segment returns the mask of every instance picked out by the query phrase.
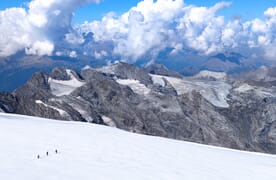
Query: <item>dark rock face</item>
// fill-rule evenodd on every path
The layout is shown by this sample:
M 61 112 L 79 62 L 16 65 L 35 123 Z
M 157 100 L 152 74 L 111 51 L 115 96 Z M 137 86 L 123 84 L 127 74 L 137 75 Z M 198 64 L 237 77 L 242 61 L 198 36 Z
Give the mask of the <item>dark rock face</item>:
M 0 112 L 13 113 L 16 111 L 17 103 L 17 101 L 16 96 L 15 98 L 12 94 L 6 93 L 0 93 Z
M 61 80 L 65 80 L 63 81 L 67 80 L 70 80 L 70 77 L 67 73 L 65 69 L 58 68 L 54 68 L 52 72 L 50 73 L 50 77 L 54 78 L 52 79 Z
M 117 78 L 124 79 L 133 79 L 138 80 L 142 83 L 147 85 L 152 83 L 151 77 L 146 73 L 140 69 L 132 65 L 125 63 L 120 62 L 111 66 L 107 66 L 103 68 L 98 68 L 97 71 L 103 73 L 107 75 L 116 76 Z
M 151 65 L 150 65 L 144 68 L 144 71 L 151 74 L 155 74 L 160 75 L 173 77 L 182 78 L 182 77 L 183 76 L 178 73 L 170 70 L 163 65 L 161 64 L 153 64 Z
M 119 63 L 111 66 L 97 69 L 87 69 L 78 74 L 71 70 L 55 69 L 49 74 L 37 73 L 24 85 L 11 94 L 4 93 L 0 94 L 0 109 L 5 112 L 29 115 L 62 120 L 89 122 L 111 126 L 133 132 L 201 143 L 238 149 L 271 153 L 276 153 L 276 87 L 267 87 L 260 84 L 251 85 L 246 82 L 215 78 L 217 80 L 192 78 L 184 79 L 177 76 L 170 76 L 171 72 L 155 71 L 155 74 L 160 73 L 167 76 L 158 76 L 150 75 L 137 67 L 124 63 Z M 54 93 L 58 90 L 65 93 Z
M 232 52 L 227 52 L 223 53 L 219 53 L 208 58 L 202 62 L 199 63 L 195 65 L 193 65 L 189 67 L 184 67 L 180 72 L 181 74 L 185 76 L 189 76 L 194 75 L 203 70 L 206 70 L 218 72 L 226 72 L 229 74 L 234 74 L 245 71 L 250 70 L 257 68 L 263 64 L 265 64 L 265 62 L 254 62 L 251 58 L 245 57 L 242 55 L 238 53 Z
M 64 57 L 54 56 L 50 57 L 46 56 L 40 56 L 26 55 L 23 51 L 9 57 L 0 57 L 0 67 L 1 65 L 0 74 L 0 91 L 6 91 L 11 92 L 18 88 L 27 82 L 30 78 L 35 72 L 51 72 L 52 69 L 56 67 L 72 68 L 72 67 L 76 70 L 81 70 L 84 66 L 88 65 L 93 67 L 97 67 L 106 64 L 105 61 L 97 60 L 87 56 L 80 56 L 81 60 Z

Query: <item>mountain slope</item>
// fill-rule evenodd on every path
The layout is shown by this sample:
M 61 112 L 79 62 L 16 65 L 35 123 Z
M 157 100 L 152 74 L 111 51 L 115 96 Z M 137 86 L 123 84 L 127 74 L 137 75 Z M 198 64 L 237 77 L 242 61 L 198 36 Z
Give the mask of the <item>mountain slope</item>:
M 255 69 L 267 63 L 268 62 L 253 59 L 249 57 L 249 58 L 245 57 L 242 55 L 238 53 L 231 52 L 227 52 L 225 53 L 219 53 L 206 59 L 199 63 L 188 67 L 184 67 L 180 72 L 182 74 L 186 76 L 189 76 L 194 75 L 198 73 L 203 70 L 206 70 L 218 72 L 224 72 L 229 74 L 233 74 L 249 70 Z
M 6 60 L 0 57 L 0 91 L 6 91 L 11 92 L 26 83 L 35 72 L 51 72 L 52 69 L 56 67 L 62 67 L 73 68 L 76 70 L 81 70 L 85 65 L 89 65 L 94 67 L 105 64 L 105 62 L 96 60 L 90 57 L 82 57 L 81 60 L 72 58 L 60 57 L 35 56 L 29 56 L 24 54 L 16 55 L 6 58 Z
M 245 82 L 232 80 L 224 73 L 217 73 L 204 71 L 193 77 L 185 78 L 160 75 L 147 73 L 143 70 L 125 63 L 118 63 L 111 66 L 96 69 L 86 68 L 78 74 L 72 70 L 56 68 L 50 73 L 35 73 L 31 79 L 24 85 L 11 94 L 0 94 L 0 108 L 6 112 L 43 117 L 45 118 L 96 123 L 115 127 L 129 131 L 144 134 L 170 138 L 244 150 L 272 153 L 276 153 L 275 125 L 276 121 L 276 87 L 268 88 L 259 84 L 249 84 Z
M 57 121 L 24 116 L 10 115 L 0 113 L 0 132 L 1 150 L 0 157 L 1 161 L 0 168 L 0 179 L 16 180 L 20 179 L 37 180 L 58 180 L 62 179 L 71 180 L 79 179 L 86 180 L 95 179 L 102 180 L 111 179 L 115 180 L 132 179 L 154 179 L 165 180 L 169 179 L 180 180 L 184 179 L 189 180 L 199 180 L 203 179 L 218 180 L 231 180 L 235 179 L 252 180 L 258 179 L 270 180 L 276 178 L 276 156 L 254 153 L 250 153 L 178 141 L 155 137 L 133 134 L 113 128 L 82 123 Z M 58 148 L 58 155 L 53 151 Z M 46 157 L 46 151 L 50 153 Z M 38 153 L 41 158 L 37 159 Z

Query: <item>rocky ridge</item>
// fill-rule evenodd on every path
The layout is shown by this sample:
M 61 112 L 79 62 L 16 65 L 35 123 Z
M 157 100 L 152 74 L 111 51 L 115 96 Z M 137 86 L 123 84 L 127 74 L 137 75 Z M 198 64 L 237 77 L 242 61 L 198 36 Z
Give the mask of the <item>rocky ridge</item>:
M 272 85 L 268 88 L 260 83 L 248 83 L 244 81 L 231 79 L 224 73 L 202 72 L 192 77 L 185 78 L 176 73 L 169 72 L 169 70 L 160 66 L 155 70 L 154 66 L 147 69 L 140 69 L 132 65 L 124 63 L 118 63 L 113 65 L 95 69 L 91 68 L 86 68 L 79 74 L 72 70 L 56 68 L 50 73 L 35 73 L 27 83 L 10 94 L 6 93 L 0 93 L 0 111 L 70 121 L 80 121 L 107 125 L 133 132 L 182 140 L 238 149 L 270 153 L 276 153 L 276 87 Z

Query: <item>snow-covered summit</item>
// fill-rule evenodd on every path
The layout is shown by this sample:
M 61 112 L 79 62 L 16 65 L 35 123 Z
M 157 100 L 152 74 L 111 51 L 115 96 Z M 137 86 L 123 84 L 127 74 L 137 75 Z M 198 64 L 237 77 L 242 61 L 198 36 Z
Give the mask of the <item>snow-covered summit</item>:
M 159 84 L 161 85 L 165 78 L 173 87 L 177 92 L 178 95 L 182 95 L 184 94 L 191 93 L 194 91 L 198 92 L 207 100 L 212 104 L 215 106 L 224 108 L 228 108 L 230 106 L 227 102 L 227 97 L 231 88 L 232 88 L 231 85 L 223 81 L 216 81 L 208 82 L 202 81 L 195 79 L 191 79 L 179 78 L 163 76 L 155 75 L 151 75 L 153 79 L 154 83 Z
M 194 76 L 194 78 L 205 79 L 223 80 L 225 80 L 227 76 L 228 75 L 224 72 L 215 72 L 206 70 L 202 70 L 204 71 L 201 71 L 197 74 Z
M 203 180 L 231 180 L 235 179 L 250 180 L 271 180 L 276 179 L 276 156 L 264 154 L 245 152 L 191 143 L 135 134 L 113 128 L 84 123 L 59 121 L 23 116 L 4 114 L 0 113 L 0 132 L 1 150 L 0 157 L 1 161 L 0 166 L 0 179 L 11 180 L 25 179 L 32 180 L 74 180 L 78 179 L 87 180 L 95 179 L 100 180 L 105 180 L 110 179 L 115 180 L 134 179 L 132 180 L 151 179 L 166 180 L 170 179 L 177 180 Z M 39 154 L 40 159 L 36 159 Z M 54 152 L 57 148 L 58 153 Z M 48 157 L 45 152 L 49 153 Z

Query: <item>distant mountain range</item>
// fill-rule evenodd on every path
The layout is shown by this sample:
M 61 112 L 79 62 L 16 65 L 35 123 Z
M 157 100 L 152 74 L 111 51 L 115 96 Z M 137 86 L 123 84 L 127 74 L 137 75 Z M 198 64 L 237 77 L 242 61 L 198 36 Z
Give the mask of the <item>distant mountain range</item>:
M 27 56 L 23 53 L 19 53 L 13 56 L 4 58 L 0 58 L 0 91 L 6 91 L 10 92 L 14 90 L 22 85 L 28 81 L 32 75 L 34 73 L 39 71 L 44 72 L 50 72 L 53 68 L 58 67 L 68 68 L 72 68 L 78 71 L 80 71 L 84 66 L 89 65 L 94 67 L 101 66 L 107 63 L 103 61 L 99 61 L 94 59 L 90 57 L 84 57 L 86 56 L 81 57 L 81 60 L 77 58 L 63 57 L 59 57 L 55 56 L 51 57 L 45 56 Z
M 265 61 L 255 60 L 251 58 L 247 58 L 244 56 L 238 53 L 231 52 L 229 53 L 220 53 L 210 57 L 203 61 L 199 63 L 198 64 L 183 68 L 180 72 L 181 74 L 186 75 L 188 76 L 193 75 L 201 71 L 202 70 L 207 70 L 219 72 L 225 72 L 229 74 L 236 74 L 245 71 L 254 70 L 263 65 L 270 65 L 270 63 Z
M 0 58 L 0 91 L 6 91 L 11 92 L 25 83 L 30 78 L 32 74 L 38 71 L 49 73 L 53 68 L 58 67 L 74 69 L 79 73 L 84 66 L 99 67 L 110 63 L 114 63 L 117 57 L 106 57 L 106 60 L 98 59 L 92 56 L 77 55 L 79 57 L 55 56 L 27 56 L 22 51 L 12 56 L 4 58 Z M 160 54 L 152 65 L 161 64 L 178 73 L 178 75 L 191 76 L 196 74 L 203 70 L 206 70 L 218 72 L 225 72 L 228 74 L 235 74 L 246 71 L 254 70 L 264 65 L 269 66 L 274 63 L 261 60 L 256 60 L 248 58 L 240 54 L 232 52 L 228 53 L 220 53 L 216 55 L 208 57 L 198 55 L 191 52 L 188 52 L 179 56 L 173 56 L 168 53 Z M 133 64 L 145 68 L 148 72 L 152 71 L 151 66 L 149 66 L 149 60 L 146 56 Z M 156 66 L 155 70 L 162 74 Z M 174 75 L 176 75 L 174 71 Z
M 265 70 L 254 71 L 263 74 L 268 78 L 258 78 L 253 71 L 242 74 L 245 78 L 230 76 L 224 72 L 214 72 L 206 70 L 201 71 L 194 76 L 184 77 L 160 64 L 150 65 L 144 68 L 140 68 L 126 63 L 116 63 L 112 65 L 95 68 L 87 66 L 78 72 L 67 68 L 55 68 L 49 73 L 37 72 L 23 85 L 11 93 L 0 93 L 0 112 L 22 114 L 69 121 L 78 121 L 95 123 L 115 127 L 129 131 L 144 134 L 158 136 L 201 143 L 245 150 L 272 153 L 276 153 L 276 97 L 275 68 L 260 67 Z M 228 63 L 230 57 L 212 57 Z M 242 61 L 230 58 L 233 64 L 242 64 Z

